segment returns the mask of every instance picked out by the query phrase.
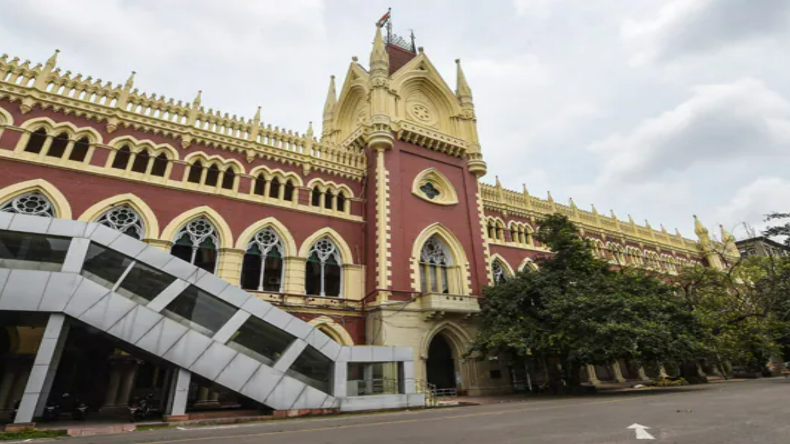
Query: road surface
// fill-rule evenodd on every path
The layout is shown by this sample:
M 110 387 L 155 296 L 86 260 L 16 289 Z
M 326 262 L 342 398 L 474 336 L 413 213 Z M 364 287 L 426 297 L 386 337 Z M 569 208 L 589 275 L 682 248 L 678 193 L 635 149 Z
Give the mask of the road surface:
M 362 415 L 347 415 L 339 417 L 275 421 L 245 425 L 130 432 L 125 434 L 72 438 L 67 440 L 71 444 L 190 444 L 319 444 L 472 443 L 479 444 L 522 443 L 538 444 L 573 443 L 597 444 L 650 442 L 636 439 L 637 434 L 646 432 L 656 439 L 652 442 L 673 443 L 716 444 L 734 443 L 790 444 L 790 379 L 773 378 L 753 381 L 720 383 L 670 389 L 605 394 L 561 399 L 535 400 L 491 405 Z M 650 427 L 643 432 L 627 428 L 634 423 Z

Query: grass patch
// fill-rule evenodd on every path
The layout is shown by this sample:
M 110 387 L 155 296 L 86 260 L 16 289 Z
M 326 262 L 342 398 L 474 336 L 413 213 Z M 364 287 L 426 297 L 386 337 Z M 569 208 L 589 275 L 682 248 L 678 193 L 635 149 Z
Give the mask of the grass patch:
M 0 432 L 0 441 L 5 441 L 22 440 L 40 438 L 56 438 L 66 436 L 67 432 L 64 430 L 39 430 L 31 428 L 27 428 L 14 431 Z

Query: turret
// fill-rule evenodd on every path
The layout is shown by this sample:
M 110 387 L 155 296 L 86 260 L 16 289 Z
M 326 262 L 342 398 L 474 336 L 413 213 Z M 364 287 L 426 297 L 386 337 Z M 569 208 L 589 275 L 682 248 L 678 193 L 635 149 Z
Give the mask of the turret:
M 368 140 L 368 145 L 373 151 L 390 149 L 394 144 L 394 137 L 392 133 L 389 109 L 390 96 L 389 85 L 389 58 L 382 34 L 381 26 L 377 24 L 373 45 L 370 57 L 370 73 L 369 77 L 370 95 L 371 129 Z
M 463 129 L 468 148 L 468 164 L 470 171 L 478 177 L 484 176 L 487 171 L 487 165 L 483 159 L 477 129 L 472 92 L 461 66 L 460 59 L 456 59 L 457 69 L 457 73 L 456 98 L 458 99 L 461 109 L 459 120 Z
M 695 234 L 697 235 L 701 251 L 711 266 L 715 268 L 722 269 L 723 267 L 722 263 L 710 240 L 709 233 L 706 227 L 699 220 L 695 214 L 694 216 Z
M 337 103 L 335 83 L 335 77 L 333 74 L 330 78 L 330 83 L 329 88 L 325 102 L 323 113 L 322 132 L 322 139 L 329 139 L 334 130 L 334 115 Z

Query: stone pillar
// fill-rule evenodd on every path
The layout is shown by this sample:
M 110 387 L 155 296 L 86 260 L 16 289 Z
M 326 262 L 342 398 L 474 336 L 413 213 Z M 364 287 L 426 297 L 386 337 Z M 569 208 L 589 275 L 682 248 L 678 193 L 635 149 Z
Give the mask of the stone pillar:
M 5 356 L 3 359 L 5 363 L 4 373 L 2 375 L 2 379 L 0 379 L 0 410 L 4 410 L 7 408 L 11 408 L 14 401 L 11 397 L 13 393 L 14 383 L 15 377 L 18 371 L 15 360 L 13 356 Z
M 167 420 L 172 421 L 185 420 L 189 417 L 185 414 L 186 408 L 190 385 L 191 375 L 190 371 L 178 368 L 174 375 L 174 381 L 172 385 L 168 399 L 167 412 Z
M 18 412 L 14 420 L 14 424 L 25 424 L 32 423 L 34 417 L 41 416 L 44 409 L 66 340 L 68 332 L 68 326 L 65 315 L 58 313 L 49 315 L 47 325 L 32 368 L 30 377 L 28 378 Z
M 131 360 L 125 367 L 122 374 L 122 377 L 117 399 L 115 403 L 118 406 L 123 406 L 127 405 L 133 390 L 135 381 L 138 362 L 135 360 Z
M 231 248 L 221 248 L 219 251 L 218 263 L 216 271 L 216 275 L 234 285 L 239 285 L 240 281 L 243 258 L 245 251 Z
M 365 390 L 367 396 L 373 393 L 373 364 L 366 364 L 363 368 L 363 377 L 365 385 Z
M 669 376 L 667 373 L 664 365 L 661 365 L 659 369 L 659 378 L 668 378 Z
M 305 284 L 306 262 L 306 258 L 294 257 L 287 257 L 285 260 L 285 281 L 283 285 L 284 292 L 294 294 L 305 294 L 306 290 Z M 344 275 L 344 281 L 346 278 Z
M 640 365 L 638 368 L 638 372 L 639 378 L 640 379 L 645 382 L 649 382 L 651 380 L 650 379 L 646 373 L 643 366 Z
M 615 381 L 621 383 L 626 381 L 627 380 L 623 377 L 619 361 L 615 361 L 611 366 L 613 370 Z
M 117 362 L 113 362 L 111 368 L 110 378 L 106 392 L 106 395 L 104 403 L 103 408 L 112 407 L 116 406 L 116 401 L 118 397 L 119 386 L 121 377 L 121 368 L 117 364 Z
M 218 406 L 219 404 L 220 392 L 218 391 L 210 391 L 209 398 L 209 402 L 213 404 Z
M 588 379 L 588 382 L 595 386 L 600 385 L 601 381 L 597 378 L 596 370 L 594 365 L 588 364 L 586 367 Z

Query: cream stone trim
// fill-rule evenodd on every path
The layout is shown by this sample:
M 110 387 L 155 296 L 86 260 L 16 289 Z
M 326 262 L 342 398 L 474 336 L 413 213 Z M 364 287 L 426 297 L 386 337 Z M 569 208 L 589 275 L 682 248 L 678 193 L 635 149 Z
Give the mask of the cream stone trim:
M 33 191 L 39 191 L 47 197 L 53 205 L 56 218 L 67 219 L 72 219 L 72 211 L 69 202 L 65 197 L 54 185 L 43 179 L 34 179 L 7 186 L 7 187 L 0 189 L 0 205 L 20 195 Z
M 128 144 L 133 153 L 137 153 L 143 149 L 147 149 L 152 152 L 152 156 L 165 152 L 168 156 L 168 160 L 175 161 L 179 160 L 179 153 L 177 149 L 168 143 L 157 144 L 149 139 L 139 139 L 131 135 L 124 135 L 110 140 L 106 145 L 112 148 L 114 153 L 124 145 Z
M 412 184 L 412 194 L 425 201 L 439 205 L 454 205 L 458 204 L 458 197 L 455 189 L 445 175 L 436 169 L 432 167 L 423 171 L 416 176 Z M 433 199 L 429 198 L 420 188 L 428 183 L 432 183 L 436 187 L 440 194 Z
M 241 175 L 246 174 L 246 170 L 241 162 L 235 159 L 227 159 L 218 154 L 211 154 L 211 155 L 201 151 L 197 151 L 187 155 L 183 160 L 191 165 L 196 160 L 201 160 L 204 164 L 203 168 L 209 168 L 214 162 L 219 163 L 221 167 L 235 166 L 235 171 L 237 175 Z M 184 179 L 186 181 L 186 175 Z
M 96 203 L 84 211 L 77 220 L 89 222 L 93 222 L 114 207 L 126 204 L 135 210 L 141 217 L 143 221 L 144 234 L 143 239 L 159 239 L 159 226 L 157 218 L 155 214 L 148 204 L 137 196 L 131 193 L 127 193 L 110 197 Z
M 434 338 L 439 334 L 444 334 L 453 347 L 453 351 L 456 358 L 460 358 L 468 349 L 472 342 L 472 338 L 463 327 L 452 321 L 443 321 L 436 325 L 424 335 L 419 348 L 419 357 L 423 360 L 427 360 L 429 356 L 429 351 L 430 345 Z
M 380 149 L 376 151 L 376 169 L 375 173 L 376 187 L 376 221 L 375 221 L 377 237 L 376 242 L 376 253 L 377 257 L 376 266 L 376 287 L 380 289 L 387 289 L 392 286 L 391 273 L 392 273 L 391 252 L 391 223 L 389 199 L 390 194 L 389 179 L 389 173 L 385 165 L 385 151 Z
M 1 107 L 0 108 L 0 137 L 1 137 L 6 127 L 14 127 L 14 120 L 12 115 L 8 111 Z
M 342 264 L 340 265 L 354 264 L 354 260 L 352 252 L 345 240 L 333 229 L 329 227 L 325 227 L 318 230 L 306 238 L 303 242 L 299 250 L 298 256 L 307 260 L 308 258 L 310 249 L 314 243 L 323 237 L 327 237 L 332 240 L 340 253 Z
M 453 233 L 440 223 L 436 222 L 428 226 L 418 235 L 413 244 L 410 262 L 412 288 L 417 292 L 421 291 L 421 279 L 419 271 L 421 252 L 423 246 L 430 237 L 435 234 L 443 241 L 452 257 L 453 263 L 451 268 L 458 272 L 457 281 L 460 286 L 457 290 L 457 294 L 466 295 L 471 294 L 471 283 L 470 264 L 461 243 Z
M 338 191 L 344 191 L 346 194 L 346 198 L 350 199 L 355 197 L 350 187 L 344 184 L 338 184 L 332 181 L 327 181 L 320 178 L 314 178 L 308 182 L 306 188 L 312 189 L 316 186 L 318 186 L 319 190 L 324 191 L 331 190 L 336 196 Z
M 233 244 L 233 237 L 231 229 L 223 217 L 215 210 L 208 206 L 201 206 L 182 213 L 174 218 L 164 229 L 161 235 L 161 239 L 170 242 L 171 244 L 175 242 L 175 237 L 179 230 L 187 223 L 193 219 L 204 215 L 214 225 L 218 232 L 219 238 L 219 242 L 218 249 L 232 248 Z
M 484 257 L 485 263 L 489 263 L 491 254 L 487 228 L 487 219 L 484 213 L 483 205 L 479 190 L 479 187 L 475 195 L 475 199 L 477 207 L 480 227 L 480 231 L 483 247 Z M 486 273 L 487 285 L 493 285 L 493 276 L 490 269 Z
M 23 150 L 29 138 L 30 134 L 40 129 L 45 129 L 51 138 L 62 132 L 69 134 L 69 138 L 77 140 L 83 137 L 87 137 L 92 145 L 97 144 L 101 144 L 103 139 L 100 133 L 92 127 L 79 127 L 72 123 L 67 121 L 57 122 L 50 118 L 46 117 L 37 117 L 23 122 L 19 125 L 19 129 L 23 130 L 24 132 L 17 145 L 15 150 Z
M 266 180 L 271 180 L 276 177 L 282 182 L 285 180 L 291 179 L 295 181 L 294 186 L 297 187 L 304 187 L 304 182 L 301 176 L 300 176 L 294 172 L 287 172 L 281 169 L 272 169 L 264 165 L 261 165 L 254 168 L 248 173 L 253 182 L 251 185 L 250 193 L 253 193 L 254 185 L 254 181 L 259 174 L 263 174 Z
M 509 277 L 513 277 L 516 274 L 514 270 L 507 260 L 498 253 L 494 253 L 496 254 L 491 255 L 490 259 L 488 263 L 489 264 L 489 268 L 493 268 L 493 263 L 498 260 L 504 267 Z
M 252 224 L 245 229 L 237 238 L 235 248 L 239 250 L 246 251 L 248 244 L 254 235 L 266 227 L 271 227 L 277 232 L 284 246 L 284 258 L 297 255 L 297 248 L 292 233 L 287 229 L 285 225 L 273 217 L 268 217 Z
M 525 267 L 529 267 L 536 272 L 539 268 L 537 264 L 530 258 L 524 258 L 520 264 L 519 263 L 518 270 L 519 272 L 524 271 Z
M 333 319 L 327 316 L 320 316 L 309 321 L 308 324 L 320 329 L 341 345 L 348 346 L 353 346 L 354 342 L 351 336 L 344 327 Z

